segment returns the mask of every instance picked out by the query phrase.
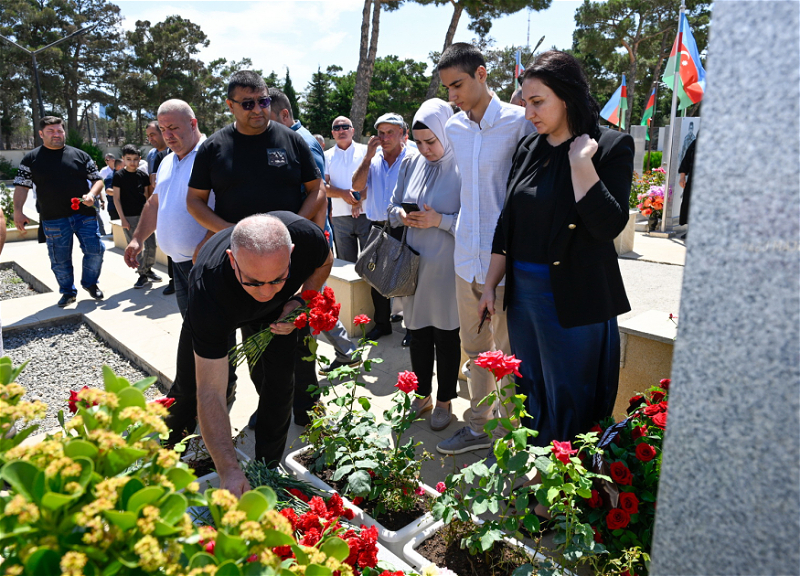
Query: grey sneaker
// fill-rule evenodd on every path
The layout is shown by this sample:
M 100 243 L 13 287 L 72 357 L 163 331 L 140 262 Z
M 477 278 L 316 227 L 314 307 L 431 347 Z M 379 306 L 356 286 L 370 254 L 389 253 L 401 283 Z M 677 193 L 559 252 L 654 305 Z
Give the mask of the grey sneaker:
M 430 425 L 432 430 L 439 431 L 448 427 L 451 421 L 452 411 L 452 404 L 449 404 L 447 409 L 436 407 L 431 416 Z
M 476 437 L 471 431 L 468 426 L 464 426 L 450 438 L 439 443 L 436 447 L 437 451 L 444 454 L 459 454 L 467 452 L 491 447 L 492 443 L 491 439 L 485 432 Z

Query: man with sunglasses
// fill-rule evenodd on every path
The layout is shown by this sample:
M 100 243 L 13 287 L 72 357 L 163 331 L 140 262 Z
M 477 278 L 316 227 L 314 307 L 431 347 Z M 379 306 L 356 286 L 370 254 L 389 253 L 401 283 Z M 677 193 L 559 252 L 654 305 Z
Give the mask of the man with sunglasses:
M 232 226 L 247 216 L 281 210 L 293 212 L 311 220 L 327 207 L 324 192 L 321 187 L 322 176 L 303 137 L 279 123 L 270 121 L 270 100 L 264 79 L 253 71 L 243 70 L 233 74 L 229 79 L 227 105 L 235 119 L 234 123 L 217 131 L 200 146 L 189 183 L 187 209 L 208 232 L 198 248 L 215 233 Z M 211 190 L 215 193 L 216 203 L 213 209 L 207 205 Z
M 237 462 L 231 438 L 231 430 L 226 401 L 228 370 L 229 335 L 240 327 L 245 338 L 269 326 L 274 335 L 252 374 L 259 393 L 258 416 L 255 431 L 255 457 L 275 466 L 282 458 L 292 413 L 294 386 L 292 357 L 298 344 L 298 336 L 293 323 L 278 321 L 305 302 L 298 294 L 305 290 L 321 290 L 331 270 L 333 258 L 322 230 L 311 221 L 284 210 L 269 214 L 259 214 L 242 219 L 236 226 L 217 233 L 203 246 L 190 275 L 189 303 L 179 342 L 176 378 L 168 396 L 175 399 L 166 422 L 171 430 L 170 443 L 178 441 L 185 432 L 193 429 L 197 415 L 204 441 L 213 459 L 221 480 L 221 486 L 238 496 L 250 488 Z

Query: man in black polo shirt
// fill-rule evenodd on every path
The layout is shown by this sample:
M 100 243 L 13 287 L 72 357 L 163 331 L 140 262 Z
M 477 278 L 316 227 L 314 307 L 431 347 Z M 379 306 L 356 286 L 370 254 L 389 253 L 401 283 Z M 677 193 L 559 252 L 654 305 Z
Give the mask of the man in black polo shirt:
M 228 372 L 229 335 L 239 328 L 252 334 L 269 326 L 275 335 L 260 359 L 257 373 L 264 375 L 256 384 L 259 391 L 258 422 L 255 431 L 255 457 L 277 465 L 284 451 L 292 410 L 294 388 L 292 359 L 297 343 L 297 333 L 292 323 L 275 323 L 304 302 L 297 294 L 302 290 L 321 290 L 331 270 L 333 258 L 322 230 L 314 223 L 291 212 L 279 211 L 249 217 L 215 235 L 204 245 L 190 274 L 188 307 L 179 342 L 176 378 L 168 396 L 176 398 L 166 422 L 172 430 L 170 443 L 177 441 L 184 432 L 194 428 L 195 414 L 199 417 L 201 433 L 220 475 L 221 485 L 238 496 L 250 488 L 238 464 L 231 439 L 231 428 L 226 403 Z
M 229 82 L 227 104 L 235 119 L 233 124 L 217 131 L 200 146 L 189 183 L 187 208 L 197 221 L 209 231 L 204 242 L 214 233 L 234 225 L 243 218 L 255 214 L 283 210 L 293 212 L 311 220 L 321 210 L 326 210 L 325 194 L 321 188 L 322 176 L 306 143 L 300 135 L 279 123 L 270 121 L 270 101 L 267 88 L 261 76 L 251 71 L 239 71 L 233 74 Z M 215 209 L 209 208 L 208 201 L 211 190 L 215 192 Z
M 35 184 L 41 221 L 40 225 L 44 229 L 52 270 L 56 277 L 61 295 L 58 306 L 63 307 L 76 301 L 77 292 L 74 282 L 72 259 L 73 235 L 77 236 L 83 253 L 81 285 L 94 299 L 103 300 L 103 294 L 97 285 L 103 261 L 104 246 L 100 238 L 93 198 L 101 192 L 103 183 L 95 163 L 85 151 L 65 145 L 65 134 L 62 118 L 47 115 L 41 119 L 39 132 L 43 145 L 26 154 L 20 164 L 18 173 L 15 179 L 14 208 L 14 222 L 21 235 L 26 235 L 25 225 L 29 223 L 22 210 L 30 188 Z

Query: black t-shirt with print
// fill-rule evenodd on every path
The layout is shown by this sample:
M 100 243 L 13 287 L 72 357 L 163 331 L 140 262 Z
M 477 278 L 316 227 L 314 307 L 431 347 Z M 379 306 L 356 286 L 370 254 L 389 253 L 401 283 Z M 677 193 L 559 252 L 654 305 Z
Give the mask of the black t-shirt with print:
M 322 230 L 314 223 L 293 213 L 281 211 L 272 213 L 287 226 L 294 246 L 289 272 L 289 278 L 278 293 L 269 302 L 257 302 L 240 283 L 225 251 L 230 248 L 230 238 L 233 228 L 228 228 L 217 233 L 204 245 L 191 272 L 189 282 L 189 299 L 185 325 L 191 332 L 195 351 L 201 358 L 216 359 L 225 357 L 229 352 L 228 336 L 241 326 L 256 324 L 269 324 L 278 319 L 287 301 L 294 296 L 314 271 L 325 263 L 330 251 Z
M 91 188 L 90 183 L 101 179 L 96 164 L 86 152 L 70 146 L 55 150 L 40 146 L 25 155 L 20 163 L 18 173 L 14 181 L 15 186 L 31 188 L 36 187 L 37 200 L 42 220 L 52 220 L 69 217 L 78 214 L 89 216 L 95 216 L 94 208 L 81 204 L 78 211 L 72 210 L 71 198 L 84 196 Z
M 189 183 L 190 187 L 202 190 L 214 190 L 216 201 L 214 212 L 228 222 L 235 223 L 247 216 L 280 210 L 298 213 L 306 196 L 301 184 L 322 178 L 308 145 L 301 136 L 284 125 L 271 121 L 264 133 L 254 136 L 244 135 L 235 130 L 233 124 L 221 129 L 200 144 Z
M 119 187 L 119 197 L 115 199 L 115 204 L 118 210 L 122 212 L 126 217 L 131 216 L 140 216 L 147 199 L 145 195 L 145 188 L 150 185 L 149 176 L 142 171 L 138 169 L 132 173 L 124 168 L 114 173 L 112 184 L 113 187 Z

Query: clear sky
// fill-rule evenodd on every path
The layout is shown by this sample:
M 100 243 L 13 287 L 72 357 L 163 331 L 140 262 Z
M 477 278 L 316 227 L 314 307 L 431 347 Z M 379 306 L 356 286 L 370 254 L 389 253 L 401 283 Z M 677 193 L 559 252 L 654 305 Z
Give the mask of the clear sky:
M 324 71 L 331 64 L 340 65 L 345 73 L 357 68 L 363 0 L 247 1 L 117 0 L 124 18 L 123 27 L 132 31 L 137 20 L 162 21 L 169 15 L 177 14 L 199 25 L 211 43 L 199 54 L 204 63 L 220 57 L 234 61 L 248 56 L 266 74 L 273 70 L 283 77 L 287 65 L 296 91 L 302 92 L 319 65 Z M 395 12 L 382 12 L 377 56 L 393 55 L 428 62 L 429 51 L 441 50 L 452 13 L 452 6 L 423 6 L 408 2 Z M 581 3 L 576 0 L 554 0 L 548 10 L 530 13 L 530 43 L 535 44 L 542 35 L 546 36 L 542 47 L 567 48 L 571 46 L 575 10 Z M 528 11 L 494 20 L 490 34 L 496 41 L 495 47 L 526 44 L 528 29 Z M 475 34 L 468 29 L 469 18 L 463 13 L 454 41 L 471 41 Z

